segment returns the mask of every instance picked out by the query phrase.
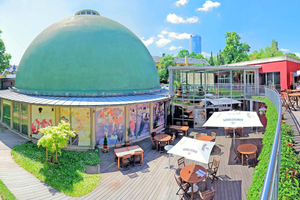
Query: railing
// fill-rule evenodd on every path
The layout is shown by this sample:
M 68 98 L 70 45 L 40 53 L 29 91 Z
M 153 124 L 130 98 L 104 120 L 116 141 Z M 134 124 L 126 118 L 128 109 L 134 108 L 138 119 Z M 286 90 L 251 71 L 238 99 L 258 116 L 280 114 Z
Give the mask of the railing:
M 263 200 L 278 199 L 278 193 L 279 175 L 281 156 L 281 101 L 280 96 L 277 90 L 276 90 L 265 88 L 265 97 L 269 99 L 274 105 L 276 107 L 278 114 L 278 120 L 275 134 L 272 148 L 269 161 L 268 166 L 261 193 L 260 200 Z

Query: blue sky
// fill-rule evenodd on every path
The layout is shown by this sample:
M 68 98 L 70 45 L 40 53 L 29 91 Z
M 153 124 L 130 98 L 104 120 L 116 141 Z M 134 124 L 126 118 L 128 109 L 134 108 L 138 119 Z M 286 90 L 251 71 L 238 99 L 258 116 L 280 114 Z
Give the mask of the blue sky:
M 162 53 L 171 54 L 177 54 L 180 49 L 189 49 L 189 35 L 195 33 L 202 37 L 202 51 L 204 55 L 209 55 L 211 51 L 215 54 L 225 46 L 225 32 L 235 31 L 242 37 L 241 41 L 249 44 L 251 48 L 250 52 L 271 44 L 271 40 L 274 39 L 278 42 L 280 48 L 284 53 L 293 52 L 300 56 L 300 33 L 299 18 L 300 0 L 265 0 L 261 1 L 257 0 L 225 0 L 221 1 L 189 0 L 91 0 L 89 1 L 73 0 L 0 0 L 0 28 L 3 32 L 1 36 L 5 43 L 7 51 L 12 55 L 11 64 L 18 64 L 22 57 L 26 49 L 36 36 L 49 26 L 59 20 L 72 16 L 78 11 L 84 9 L 92 9 L 97 11 L 103 16 L 114 20 L 124 25 L 137 35 L 145 44 L 152 55 L 160 56 Z

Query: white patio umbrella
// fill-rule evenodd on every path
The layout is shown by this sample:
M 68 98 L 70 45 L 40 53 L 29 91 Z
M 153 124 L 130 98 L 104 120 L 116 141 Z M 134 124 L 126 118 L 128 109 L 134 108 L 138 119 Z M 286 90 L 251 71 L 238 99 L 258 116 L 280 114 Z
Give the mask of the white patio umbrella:
M 176 155 L 186 157 L 184 158 L 207 164 L 209 161 L 210 154 L 215 142 L 211 142 L 198 140 L 186 137 L 183 137 L 173 148 L 168 151 L 168 153 L 174 154 Z
M 214 112 L 213 114 L 206 122 L 203 126 L 206 127 L 229 127 L 233 128 L 238 127 L 261 127 L 263 126 L 256 112 L 244 111 L 224 111 L 222 112 Z M 234 131 L 234 145 L 235 143 L 235 129 Z
M 210 100 L 211 103 L 215 105 L 219 105 L 230 104 L 238 104 L 243 102 L 232 99 L 226 98 L 221 98 L 219 99 L 214 99 Z

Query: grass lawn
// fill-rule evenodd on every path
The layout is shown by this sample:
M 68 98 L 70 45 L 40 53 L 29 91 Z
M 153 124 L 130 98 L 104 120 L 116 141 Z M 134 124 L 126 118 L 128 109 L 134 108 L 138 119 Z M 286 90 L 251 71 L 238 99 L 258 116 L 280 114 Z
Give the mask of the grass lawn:
M 0 197 L 4 200 L 16 200 L 15 196 L 11 193 L 1 180 L 0 181 Z
M 95 165 L 100 163 L 99 153 L 92 151 L 83 152 L 67 151 L 62 151 L 61 155 L 58 154 L 58 158 L 59 164 L 47 163 L 46 160 L 46 152 L 44 147 L 38 147 L 34 144 L 28 142 L 21 145 L 18 145 L 13 148 L 11 153 L 13 158 L 15 162 L 38 178 L 54 188 L 70 196 L 81 196 L 89 193 L 95 189 L 98 184 L 100 180 L 100 174 L 85 174 L 86 165 Z

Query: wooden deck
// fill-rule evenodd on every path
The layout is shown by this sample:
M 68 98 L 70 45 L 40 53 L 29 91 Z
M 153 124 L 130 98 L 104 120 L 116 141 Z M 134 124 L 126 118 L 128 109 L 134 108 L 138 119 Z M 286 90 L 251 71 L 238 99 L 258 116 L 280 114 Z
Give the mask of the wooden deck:
M 169 164 L 168 153 L 160 153 L 156 150 L 152 150 L 150 138 L 136 143 L 144 149 L 144 162 L 142 166 L 131 166 L 129 170 L 117 169 L 117 164 L 114 160 L 113 151 L 113 147 L 108 154 L 100 153 L 101 163 L 101 180 L 97 188 L 89 194 L 78 199 L 166 199 L 180 199 L 176 193 L 179 187 L 177 185 L 174 178 L 174 173 L 177 166 L 177 162 L 178 156 L 170 156 L 171 164 L 176 168 L 170 170 L 164 168 Z M 208 188 L 213 187 L 216 191 L 215 200 L 235 200 L 246 199 L 246 195 L 252 181 L 253 167 L 241 166 L 241 163 L 234 163 L 235 154 L 232 150 L 232 138 L 225 138 L 223 128 L 218 129 L 209 129 L 200 132 L 206 132 L 209 136 L 212 131 L 217 132 L 216 147 L 215 152 L 211 154 L 210 161 L 215 157 L 220 160 L 220 167 L 217 176 L 220 178 L 212 184 L 210 179 L 208 179 Z M 243 143 L 251 143 L 256 145 L 261 142 L 263 135 L 259 134 L 251 133 L 250 128 L 246 128 L 244 132 L 246 136 L 236 139 L 236 145 Z M 208 166 L 194 161 L 186 160 L 186 164 L 200 164 L 206 168 Z M 199 194 L 195 192 L 195 196 L 199 198 Z M 179 141 L 179 139 L 175 139 L 175 143 Z

